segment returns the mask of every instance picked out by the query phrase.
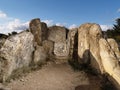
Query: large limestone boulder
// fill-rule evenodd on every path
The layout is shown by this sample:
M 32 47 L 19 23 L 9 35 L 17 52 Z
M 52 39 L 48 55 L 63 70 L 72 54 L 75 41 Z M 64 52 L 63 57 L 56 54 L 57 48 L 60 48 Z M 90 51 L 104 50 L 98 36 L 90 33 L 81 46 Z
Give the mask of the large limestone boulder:
M 89 38 L 90 40 L 89 35 L 89 30 L 91 26 L 91 24 L 87 23 L 89 24 L 84 24 L 79 27 L 78 32 L 78 50 L 79 62 L 85 64 L 83 63 L 87 63 L 89 61 L 90 57 L 90 52 L 89 54 L 90 49 L 89 44 Z
M 5 42 L 3 46 L 1 47 L 0 52 L 0 79 L 4 79 L 5 80 L 11 75 L 13 71 L 19 68 L 21 68 L 25 66 L 29 66 L 29 65 L 32 60 L 32 54 L 34 50 L 33 43 L 34 37 L 31 32 L 27 32 L 25 31 L 23 32 L 22 32 L 13 36 L 8 37 Z
M 53 57 L 54 47 L 54 42 L 53 41 L 45 40 L 43 42 L 43 46 L 48 55 L 48 57 L 49 59 Z
M 30 24 L 29 25 L 31 33 L 34 35 L 34 40 L 38 45 L 42 45 L 42 36 L 41 23 L 39 18 L 31 20 Z
M 38 46 L 37 44 L 36 49 L 34 53 L 34 63 L 37 64 L 43 64 L 47 62 L 45 61 L 52 60 L 54 57 L 54 53 L 53 55 L 54 51 L 54 45 L 53 41 L 45 40 L 42 42 L 42 46 Z
M 97 69 L 97 71 L 101 70 L 102 73 L 103 71 L 103 67 L 101 61 L 100 53 L 99 42 L 100 38 L 102 38 L 102 31 L 99 25 L 97 24 L 92 24 L 89 30 L 89 41 L 90 55 L 90 63 L 92 67 Z
M 65 42 L 58 42 L 54 44 L 54 54 L 59 57 L 59 56 L 62 57 L 70 55 L 69 54 L 69 48 L 67 47 L 67 43 Z
M 42 64 L 46 63 L 47 55 L 47 53 L 43 46 L 37 46 L 35 51 L 34 54 L 34 62 L 37 66 L 38 63 L 38 65 L 42 65 Z
M 53 27 L 49 27 L 48 34 L 48 40 L 55 42 L 62 42 L 66 40 L 66 33 L 67 35 L 66 31 L 67 32 L 65 28 L 60 26 L 51 26 Z
M 54 48 L 53 52 L 56 58 L 59 59 L 63 59 L 63 57 L 67 58 L 69 54 L 69 46 L 67 42 L 67 38 L 68 30 L 66 28 L 59 26 L 51 26 L 53 27 L 49 27 L 48 34 L 48 40 L 54 42 Z
M 94 24 L 89 23 L 85 24 L 84 24 L 79 27 L 78 32 L 78 50 L 79 62 L 82 64 L 89 64 L 98 71 L 101 70 L 102 72 L 101 56 L 100 58 L 99 47 L 99 39 L 102 38 L 102 32 L 100 26 L 98 24 Z
M 115 40 L 113 39 L 107 39 L 108 42 L 111 48 L 111 51 L 112 49 L 117 59 L 120 61 L 120 54 L 119 47 Z
M 100 53 L 102 61 L 103 66 L 106 73 L 108 73 L 108 74 L 113 81 L 120 90 L 120 69 L 119 60 L 117 56 L 118 53 L 120 53 L 120 52 L 118 52 L 117 48 L 118 48 L 117 43 L 112 39 L 110 39 L 106 40 L 102 38 L 102 40 L 101 38 L 99 42 L 100 46 Z M 117 47 L 113 47 L 116 46 L 117 46 Z
M 34 41 L 38 44 L 36 45 L 42 46 L 42 42 L 45 40 L 47 40 L 48 35 L 48 31 L 47 24 L 43 22 L 41 22 L 39 18 L 38 18 L 31 20 L 31 21 L 29 25 L 30 31 L 34 36 Z
M 92 24 L 88 23 L 89 24 L 84 24 L 79 27 L 78 32 L 78 52 L 80 63 L 84 64 L 88 64 L 90 65 L 99 72 L 100 70 L 102 74 L 103 73 L 107 73 L 109 78 L 114 82 L 118 89 L 119 88 L 120 90 L 120 67 L 119 62 L 120 56 L 120 52 L 118 48 L 118 46 L 115 40 L 111 39 L 107 39 L 107 40 L 103 38 L 103 37 L 100 26 L 96 24 Z

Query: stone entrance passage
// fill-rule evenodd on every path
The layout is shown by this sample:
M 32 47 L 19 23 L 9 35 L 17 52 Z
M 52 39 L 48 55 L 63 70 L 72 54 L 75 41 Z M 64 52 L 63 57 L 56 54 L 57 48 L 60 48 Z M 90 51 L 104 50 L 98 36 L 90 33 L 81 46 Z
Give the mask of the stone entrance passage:
M 99 83 L 100 81 L 98 76 L 102 75 L 107 74 L 107 77 L 118 88 L 120 88 L 120 64 L 119 66 L 120 52 L 118 46 L 115 40 L 111 39 L 104 39 L 101 28 L 98 24 L 90 23 L 83 24 L 78 28 L 76 28 L 69 30 L 67 28 L 60 26 L 55 26 L 47 27 L 46 23 L 41 22 L 39 18 L 31 20 L 31 21 L 29 25 L 29 29 L 21 32 L 17 34 L 18 33 L 14 32 L 8 36 L 4 35 L 1 36 L 0 41 L 0 82 L 4 82 L 9 81 L 20 74 L 22 74 L 26 72 L 31 71 L 40 67 L 44 67 L 42 69 L 35 72 L 32 72 L 30 77 L 24 77 L 25 79 L 26 81 L 23 79 L 19 81 L 14 81 L 16 84 L 12 83 L 11 84 L 10 86 L 16 85 L 15 86 L 14 90 L 36 90 L 34 89 L 39 90 L 39 88 L 42 90 L 50 90 L 50 89 L 47 88 L 51 88 L 51 90 L 71 90 L 76 87 L 76 90 L 78 90 L 81 88 L 90 88 L 94 89 L 91 86 L 99 90 L 100 86 L 94 84 L 98 81 Z M 74 72 L 75 68 L 78 69 L 80 71 L 78 72 Z M 49 65 L 49 62 L 53 62 L 56 64 L 53 64 Z M 72 69 L 69 65 L 69 64 L 74 67 L 74 69 Z M 91 75 L 90 72 L 91 72 L 96 75 Z M 21 83 L 20 87 L 18 84 Z M 22 81 L 26 83 L 19 82 Z M 80 78 L 79 76 L 75 75 L 80 75 Z M 15 87 L 18 86 L 19 88 Z M 82 81 L 85 80 L 85 82 Z M 111 83 L 110 86 L 112 86 Z M 78 81 L 73 81 L 76 80 Z M 47 84 L 49 83 L 50 85 Z M 23 89 L 22 88 L 23 85 Z

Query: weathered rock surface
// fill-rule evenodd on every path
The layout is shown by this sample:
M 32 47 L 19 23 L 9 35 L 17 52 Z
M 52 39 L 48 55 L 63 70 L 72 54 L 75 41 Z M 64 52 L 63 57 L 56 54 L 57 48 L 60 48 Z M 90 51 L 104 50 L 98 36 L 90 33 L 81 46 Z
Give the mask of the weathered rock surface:
M 37 42 L 37 44 L 34 44 L 36 48 L 37 45 L 45 47 L 47 47 L 48 50 L 47 51 L 46 49 L 47 53 L 50 53 L 47 55 L 53 57 L 53 56 L 58 59 L 61 59 L 59 58 L 63 59 L 62 57 L 68 58 L 69 54 L 69 47 L 68 43 L 69 43 L 67 39 L 68 30 L 64 27 L 58 26 L 54 26 L 47 28 L 47 25 L 45 23 L 41 22 L 40 23 L 40 19 L 33 19 L 30 23 L 30 30 L 34 36 L 35 42 Z M 51 45 L 51 49 L 50 47 Z
M 49 59 L 53 57 L 54 44 L 54 42 L 53 41 L 45 40 L 43 42 L 43 46 L 45 50 L 47 53 Z
M 6 40 L 5 38 L 1 38 L 0 41 L 0 49 L 2 47 Z
M 41 31 L 42 37 L 41 35 L 42 41 L 47 40 L 48 35 L 48 31 L 47 24 L 43 22 L 41 22 L 41 29 L 42 33 Z
M 56 58 L 59 59 L 63 59 L 63 57 L 67 58 L 69 55 L 69 48 L 67 40 L 67 36 L 68 32 L 66 28 L 58 26 L 53 26 L 49 28 L 48 33 L 48 40 L 55 42 L 54 43 L 54 48 L 53 52 Z
M 37 42 L 38 45 L 42 45 L 42 35 L 41 24 L 40 19 L 35 19 L 31 20 L 31 21 L 29 25 L 31 33 L 34 35 L 34 41 Z
M 65 28 L 60 26 L 51 26 L 53 27 L 49 27 L 48 34 L 48 40 L 55 42 L 62 42 L 66 40 L 66 33 L 67 35 L 66 31 L 67 32 Z
M 69 54 L 69 48 L 67 46 L 67 42 L 58 42 L 54 44 L 54 53 L 56 56 L 65 57 L 63 56 L 68 56 Z
M 116 86 L 120 89 L 120 68 L 119 61 L 120 55 L 120 51 L 119 51 L 117 43 L 116 44 L 115 40 L 111 39 L 107 39 L 107 40 L 103 38 L 102 39 L 102 34 L 100 26 L 96 24 L 92 24 L 88 23 L 89 24 L 84 24 L 79 27 L 78 32 L 78 52 L 80 63 L 85 64 L 89 64 L 95 69 L 99 72 L 100 70 L 102 74 L 103 73 L 107 73 L 108 75 L 108 77 L 112 78 L 112 80 Z
M 43 46 L 37 46 L 35 51 L 34 54 L 34 63 L 37 64 L 42 64 L 46 63 L 47 55 L 47 53 Z
M 31 33 L 34 35 L 34 42 L 35 40 L 34 44 L 35 48 L 34 57 L 34 63 L 37 64 L 41 64 L 45 63 L 48 56 L 48 52 L 49 52 L 48 48 L 45 48 L 47 44 L 49 45 L 47 46 L 51 45 L 48 43 L 46 43 L 47 35 L 48 28 L 47 27 L 46 23 L 42 22 L 40 22 L 40 19 L 33 19 L 32 21 L 31 19 L 30 25 L 29 25 Z
M 100 53 L 99 42 L 100 38 L 102 38 L 102 31 L 99 25 L 97 24 L 92 24 L 89 31 L 89 39 L 90 53 L 90 63 L 92 67 L 97 69 L 98 70 L 96 71 L 101 70 L 102 73 L 103 71 L 103 67 L 102 66 Z
M 36 18 L 38 19 L 35 19 L 31 20 L 30 24 L 29 25 L 30 30 L 33 35 L 34 35 L 34 39 L 36 39 L 33 41 L 37 42 L 37 44 L 41 46 L 42 45 L 42 41 L 47 40 L 48 34 L 47 36 L 48 30 L 46 23 L 40 21 L 40 19 Z
M 111 38 L 112 39 L 107 39 L 108 42 L 111 48 L 111 51 L 112 49 L 114 53 L 116 58 L 120 61 L 120 54 L 119 47 L 115 40 Z
M 78 29 L 76 27 L 75 29 L 69 30 L 68 36 L 68 40 L 69 54 L 69 59 L 71 60 L 79 58 L 77 57 L 78 49 Z
M 79 62 L 82 64 L 88 64 L 90 63 L 92 67 L 96 68 L 98 70 L 102 70 L 101 58 L 99 52 L 99 40 L 102 36 L 102 33 L 99 25 L 95 24 L 86 23 L 88 24 L 84 24 L 79 27 L 78 32 L 78 48 Z
M 80 58 L 79 62 L 85 64 L 83 63 L 87 63 L 89 61 L 90 57 L 89 50 L 90 52 L 89 41 L 89 29 L 91 25 L 92 24 L 84 24 L 80 26 L 78 30 L 78 50 L 79 60 Z
M 115 52 L 119 51 L 115 49 L 119 47 L 114 48 L 114 46 L 118 45 L 117 44 L 116 41 L 115 43 L 113 39 L 109 39 L 108 41 L 104 39 L 100 39 L 99 43 L 100 45 L 100 53 L 102 60 L 102 62 L 105 72 L 109 74 L 109 76 L 113 78 L 113 82 L 119 86 L 117 86 L 120 90 L 120 71 L 119 58 L 118 60 L 117 56 Z M 113 45 L 112 47 L 110 46 Z
M 34 50 L 33 43 L 33 39 L 34 39 L 33 35 L 29 32 L 22 32 L 18 34 L 17 35 L 11 36 L 7 39 L 2 47 L 1 46 L 0 53 L 0 76 L 1 76 L 0 78 L 5 80 L 10 76 L 13 71 L 19 68 L 22 68 L 24 66 L 29 66 L 29 65 L 32 60 L 32 54 Z
M 42 64 L 46 63 L 47 59 L 55 59 L 59 61 L 64 60 L 61 62 L 67 62 L 69 58 L 70 59 L 78 60 L 79 64 L 84 64 L 92 66 L 97 72 L 102 73 L 106 73 L 110 76 L 117 86 L 118 87 L 120 87 L 120 67 L 119 63 L 120 59 L 120 51 L 119 51 L 117 43 L 112 39 L 104 39 L 102 33 L 102 31 L 99 25 L 91 23 L 83 24 L 77 29 L 78 28 L 69 31 L 64 27 L 57 26 L 53 26 L 48 28 L 46 24 L 42 22 L 40 22 L 40 19 L 33 19 L 30 23 L 30 32 L 28 31 L 24 31 L 18 34 L 16 33 L 15 32 L 8 37 L 8 36 L 0 34 L 0 80 L 6 81 L 11 75 L 14 71 L 23 67 L 29 67 L 30 64 L 33 63 L 36 65 L 38 64 Z

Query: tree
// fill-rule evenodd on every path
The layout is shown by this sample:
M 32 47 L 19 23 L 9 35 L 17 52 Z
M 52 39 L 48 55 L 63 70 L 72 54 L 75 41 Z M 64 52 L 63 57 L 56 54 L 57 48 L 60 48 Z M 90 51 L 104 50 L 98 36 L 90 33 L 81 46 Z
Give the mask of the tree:
M 113 30 L 115 30 L 115 32 L 117 35 L 120 34 L 120 18 L 117 18 L 116 20 L 116 24 L 114 24 Z
M 116 43 L 120 43 L 120 18 L 118 18 L 115 20 L 116 22 L 117 23 L 113 24 L 113 28 L 112 29 L 108 29 L 106 32 L 107 37 L 109 38 L 113 38 L 118 42 Z

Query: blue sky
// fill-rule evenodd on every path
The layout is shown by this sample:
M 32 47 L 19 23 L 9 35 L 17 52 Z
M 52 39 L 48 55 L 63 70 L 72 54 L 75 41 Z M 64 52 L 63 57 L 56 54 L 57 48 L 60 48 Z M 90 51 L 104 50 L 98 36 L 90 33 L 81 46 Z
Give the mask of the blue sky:
M 119 17 L 120 17 L 120 0 L 0 0 L 0 33 L 5 33 L 13 31 L 20 31 L 25 28 L 28 27 L 29 21 L 34 18 L 40 18 L 42 22 L 43 21 L 45 22 L 49 25 L 54 25 L 54 24 L 58 25 L 62 25 L 67 27 L 70 28 L 74 27 L 79 26 L 84 23 L 90 22 L 92 23 L 96 23 L 100 24 L 103 29 L 109 28 L 115 23 L 115 19 Z

